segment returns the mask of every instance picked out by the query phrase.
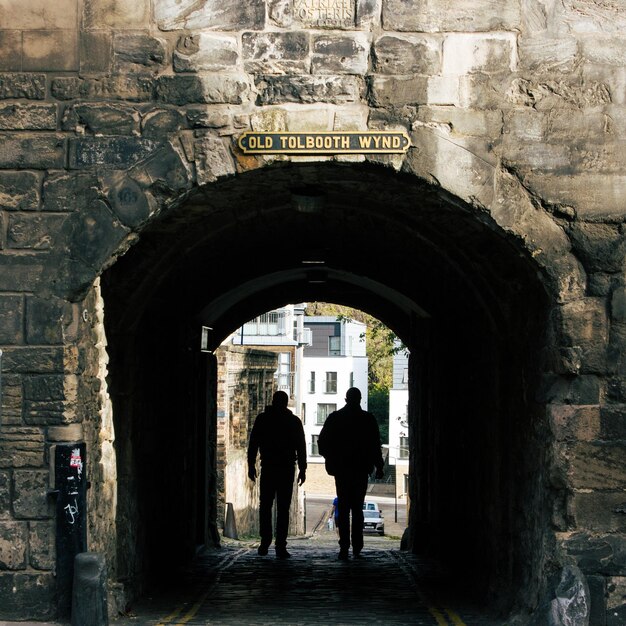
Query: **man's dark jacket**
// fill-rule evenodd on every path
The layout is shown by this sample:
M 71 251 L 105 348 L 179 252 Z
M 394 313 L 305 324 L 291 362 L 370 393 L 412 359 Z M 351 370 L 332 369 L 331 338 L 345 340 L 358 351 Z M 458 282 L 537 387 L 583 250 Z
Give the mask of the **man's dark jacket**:
M 305 470 L 307 466 L 307 461 L 305 437 L 302 423 L 299 418 L 288 409 L 269 406 L 255 420 L 250 436 L 247 455 L 248 465 L 253 467 L 256 462 L 257 453 L 260 449 L 261 466 L 276 466 L 280 467 L 293 466 L 296 461 L 300 470 Z
M 361 409 L 359 405 L 346 405 L 345 407 L 330 414 L 327 418 L 318 439 L 318 445 L 319 453 L 325 457 L 327 472 L 331 475 L 339 475 L 345 473 L 364 473 L 371 474 L 375 467 L 382 470 L 384 463 L 382 456 L 379 428 L 375 417 L 370 413 Z

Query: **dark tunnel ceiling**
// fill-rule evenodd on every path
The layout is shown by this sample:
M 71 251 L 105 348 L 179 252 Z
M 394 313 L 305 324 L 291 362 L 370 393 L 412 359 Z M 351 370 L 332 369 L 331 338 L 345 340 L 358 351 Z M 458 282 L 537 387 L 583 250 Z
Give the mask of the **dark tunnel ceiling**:
M 138 243 L 104 275 L 107 309 L 116 313 L 116 326 L 137 323 L 144 311 L 155 307 L 174 316 L 187 316 L 216 327 L 216 335 L 227 334 L 255 315 L 289 302 L 323 300 L 359 307 L 382 320 L 402 337 L 407 331 L 411 311 L 419 316 L 460 314 L 470 306 L 482 308 L 495 327 L 505 322 L 512 303 L 523 292 L 541 291 L 535 265 L 516 240 L 500 231 L 485 213 L 478 212 L 435 186 L 378 165 L 341 165 L 331 163 L 283 166 L 249 172 L 196 191 L 186 202 L 162 215 L 144 230 Z M 315 268 L 302 262 L 321 259 L 329 272 L 325 283 L 312 282 L 306 271 Z M 283 276 L 283 281 L 259 291 L 245 289 L 271 275 Z M 215 318 L 216 300 L 228 293 L 234 296 L 231 307 Z M 300 202 L 299 197 L 321 193 L 322 201 Z

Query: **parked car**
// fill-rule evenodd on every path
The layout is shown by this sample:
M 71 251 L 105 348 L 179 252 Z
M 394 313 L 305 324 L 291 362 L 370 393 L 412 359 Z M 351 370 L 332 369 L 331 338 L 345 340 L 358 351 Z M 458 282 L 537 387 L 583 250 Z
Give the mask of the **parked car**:
M 384 535 L 384 521 L 382 513 L 379 511 L 369 510 L 365 509 L 363 513 L 364 513 L 364 533 L 376 533 L 380 535 Z
M 378 504 L 375 502 L 365 500 L 363 506 L 363 510 L 366 511 L 376 511 L 378 512 L 380 510 Z

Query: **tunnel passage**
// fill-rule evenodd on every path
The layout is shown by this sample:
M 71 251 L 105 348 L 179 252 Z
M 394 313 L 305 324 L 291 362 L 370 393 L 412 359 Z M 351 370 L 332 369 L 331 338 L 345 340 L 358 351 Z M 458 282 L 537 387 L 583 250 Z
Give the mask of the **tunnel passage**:
M 504 605 L 532 604 L 539 590 L 542 569 L 549 560 L 551 497 L 547 474 L 548 439 L 537 400 L 550 298 L 537 267 L 520 242 L 498 228 L 488 217 L 431 184 L 374 164 L 284 164 L 239 175 L 196 190 L 145 228 L 138 242 L 101 277 L 110 357 L 109 383 L 114 409 L 118 463 L 118 577 L 134 592 L 169 563 L 189 561 L 198 546 L 219 539 L 215 523 L 215 362 L 211 355 L 200 351 L 200 327 L 211 327 L 209 342 L 214 348 L 231 331 L 255 315 L 289 302 L 318 300 L 350 305 L 376 316 L 397 333 L 411 350 L 410 393 L 411 446 L 409 541 L 412 550 L 452 562 L 457 573 L 468 578 L 483 598 L 498 598 Z

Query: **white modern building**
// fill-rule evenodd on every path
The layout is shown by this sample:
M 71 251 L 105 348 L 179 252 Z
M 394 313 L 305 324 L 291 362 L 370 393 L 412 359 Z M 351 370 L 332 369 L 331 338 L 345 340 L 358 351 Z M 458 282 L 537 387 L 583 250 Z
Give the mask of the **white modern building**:
M 311 332 L 311 344 L 304 347 L 301 380 L 301 401 L 300 414 L 304 424 L 308 447 L 308 456 L 311 478 L 314 479 L 316 464 L 323 464 L 324 460 L 318 453 L 317 441 L 324 422 L 329 413 L 344 406 L 345 394 L 350 387 L 358 387 L 362 393 L 362 408 L 367 409 L 368 384 L 368 360 L 366 354 L 365 324 L 354 321 L 338 321 L 335 316 L 304 317 L 304 328 Z
M 402 351 L 394 356 L 393 363 L 393 380 L 389 395 L 389 464 L 396 467 L 396 495 L 400 497 L 408 492 L 409 454 L 408 405 L 409 394 L 408 387 L 408 352 Z

